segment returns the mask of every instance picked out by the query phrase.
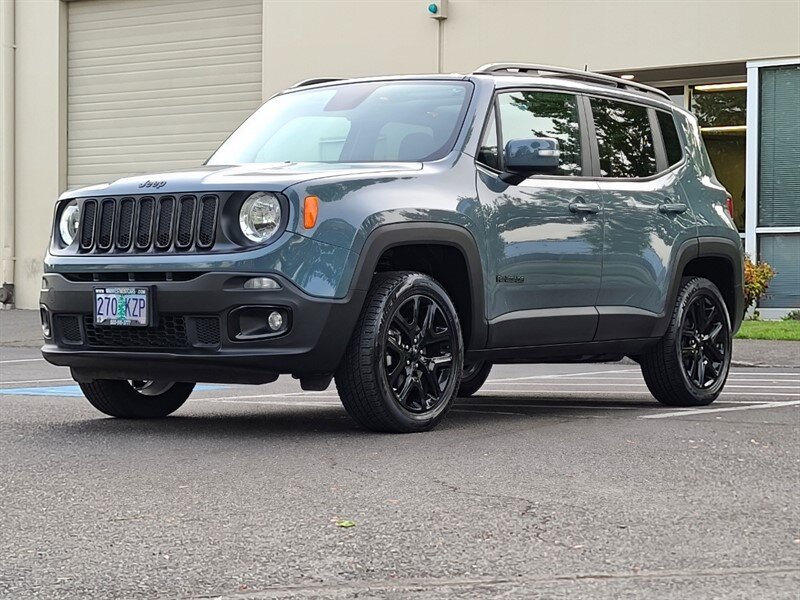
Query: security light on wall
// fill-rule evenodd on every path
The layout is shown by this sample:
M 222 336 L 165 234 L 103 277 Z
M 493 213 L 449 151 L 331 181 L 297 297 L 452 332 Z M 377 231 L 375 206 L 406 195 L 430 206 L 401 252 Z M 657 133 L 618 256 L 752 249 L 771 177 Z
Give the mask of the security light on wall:
M 427 13 L 429 17 L 439 20 L 447 19 L 448 0 L 438 0 L 432 1 L 428 0 L 425 3 Z

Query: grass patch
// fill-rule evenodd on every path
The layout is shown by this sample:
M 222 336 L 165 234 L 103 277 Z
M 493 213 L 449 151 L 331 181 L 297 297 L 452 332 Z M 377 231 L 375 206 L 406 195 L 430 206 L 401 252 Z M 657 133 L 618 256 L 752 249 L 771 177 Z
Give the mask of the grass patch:
M 741 329 L 735 337 L 741 339 L 780 340 L 800 341 L 800 321 L 795 320 L 779 321 L 761 321 L 745 320 L 742 324 Z

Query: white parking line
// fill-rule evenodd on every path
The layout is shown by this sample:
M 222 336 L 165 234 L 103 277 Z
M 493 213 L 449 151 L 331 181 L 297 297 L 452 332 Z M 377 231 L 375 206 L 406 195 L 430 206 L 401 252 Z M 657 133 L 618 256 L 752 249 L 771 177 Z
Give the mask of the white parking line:
M 638 418 L 647 419 L 656 419 L 699 415 L 713 413 L 739 411 L 761 409 L 781 408 L 791 406 L 800 405 L 800 400 L 795 401 L 777 402 L 762 403 L 751 405 L 733 407 L 713 408 L 704 408 L 690 409 L 672 412 L 662 413 L 641 416 Z
M 16 359 L 0 360 L 0 364 L 18 363 L 29 362 L 45 362 L 43 358 L 32 358 L 28 359 Z
M 525 380 L 545 379 L 549 379 L 565 377 L 579 377 L 591 375 L 595 375 L 609 373 L 629 373 L 639 372 L 639 369 L 622 369 L 618 370 L 610 370 L 590 372 L 570 373 L 561 373 L 546 375 L 540 375 L 524 377 L 506 378 L 495 379 L 487 380 L 487 383 L 505 382 Z
M 333 397 L 338 398 L 338 395 L 332 395 L 326 391 L 320 392 L 312 392 L 302 391 L 300 392 L 291 392 L 267 394 L 229 396 L 205 398 L 194 398 L 194 400 L 215 401 L 233 401 L 248 400 L 262 398 L 277 398 L 303 396 L 326 397 Z
M 70 378 L 58 378 L 56 379 L 49 379 L 27 380 L 5 381 L 0 382 L 0 385 L 23 384 L 40 383 L 51 382 L 55 382 L 74 381 Z
M 220 403 L 225 404 L 249 404 L 264 405 L 287 406 L 308 406 L 312 407 L 333 406 L 341 406 L 340 402 L 317 402 L 300 400 L 290 401 L 262 400 L 219 399 L 194 398 L 189 401 L 192 402 Z M 323 396 L 326 397 L 334 397 L 338 399 L 338 396 Z
M 505 394 L 519 394 L 528 391 L 532 393 L 552 393 L 556 394 L 563 393 L 576 393 L 580 390 L 552 389 L 510 390 L 506 389 L 502 390 L 488 389 L 481 388 L 480 393 Z M 770 397 L 781 396 L 796 397 L 800 396 L 800 392 L 796 393 L 789 393 L 777 392 L 773 393 L 759 392 L 743 392 L 741 393 L 732 393 L 727 395 L 744 396 L 766 396 Z M 641 391 L 623 391 L 605 392 L 606 394 L 623 395 L 647 395 L 647 391 L 643 390 Z
M 559 382 L 558 385 L 571 386 L 606 387 L 646 387 L 646 383 L 600 383 L 596 381 L 590 382 L 580 382 L 566 381 L 564 382 Z M 733 388 L 740 389 L 787 389 L 800 391 L 800 386 L 794 385 L 787 386 L 773 385 L 742 385 L 727 383 L 724 389 L 729 389 Z M 502 382 L 494 381 L 496 385 L 519 386 L 554 385 L 552 381 L 544 381 L 538 382 L 534 381 L 528 382 Z

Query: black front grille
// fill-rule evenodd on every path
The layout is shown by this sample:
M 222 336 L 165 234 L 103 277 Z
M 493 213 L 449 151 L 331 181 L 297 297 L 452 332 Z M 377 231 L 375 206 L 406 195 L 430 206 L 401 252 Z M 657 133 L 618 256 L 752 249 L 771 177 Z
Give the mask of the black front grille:
M 199 198 L 194 195 L 163 195 L 155 196 L 87 199 L 83 201 L 79 237 L 79 246 L 82 253 L 97 253 L 165 251 L 174 250 L 183 252 L 194 250 L 210 250 L 214 245 L 219 208 L 219 198 L 215 195 L 205 195 Z
M 156 348 L 166 348 L 175 349 L 186 348 L 190 346 L 189 340 L 187 335 L 186 318 L 182 316 L 162 316 L 156 327 L 131 327 L 109 326 L 95 326 L 92 316 L 83 316 L 83 322 L 86 334 L 86 345 L 90 347 L 103 348 L 135 349 Z
M 165 314 L 160 316 L 155 326 L 147 327 L 95 325 L 91 315 L 59 314 L 53 318 L 55 340 L 59 346 L 114 350 L 177 350 L 195 348 L 202 348 L 206 349 L 219 347 L 221 342 L 220 318 L 214 315 L 202 316 L 190 316 Z

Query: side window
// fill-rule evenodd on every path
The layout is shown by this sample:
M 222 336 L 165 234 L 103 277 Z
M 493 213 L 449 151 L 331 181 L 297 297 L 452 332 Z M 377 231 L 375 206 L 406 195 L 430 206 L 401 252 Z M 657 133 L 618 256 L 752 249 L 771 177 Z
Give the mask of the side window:
M 683 155 L 681 142 L 678 135 L 674 119 L 672 115 L 666 112 L 658 110 L 656 112 L 669 166 L 674 165 L 681 161 Z
M 601 176 L 606 177 L 630 178 L 651 176 L 657 173 L 656 159 L 652 133 L 647 107 L 611 100 L 592 98 L 591 105 L 598 145 Z
M 513 92 L 501 94 L 499 98 L 499 106 L 501 121 L 501 136 L 504 144 L 510 140 L 530 138 L 552 138 L 558 140 L 560 155 L 560 162 L 557 175 L 580 175 L 582 168 L 578 108 L 578 102 L 575 95 L 549 92 Z
M 477 161 L 494 169 L 499 169 L 499 162 L 496 117 L 494 107 L 490 112 L 482 142 L 478 151 Z

